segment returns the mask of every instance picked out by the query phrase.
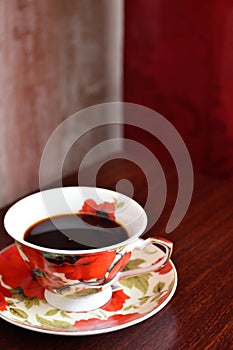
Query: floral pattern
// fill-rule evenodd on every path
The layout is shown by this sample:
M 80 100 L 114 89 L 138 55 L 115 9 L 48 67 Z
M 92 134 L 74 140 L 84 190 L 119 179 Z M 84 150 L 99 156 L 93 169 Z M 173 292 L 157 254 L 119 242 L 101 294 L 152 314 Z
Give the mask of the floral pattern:
M 76 321 L 74 325 L 76 327 L 78 331 L 83 331 L 88 329 L 88 331 L 102 329 L 105 325 L 108 327 L 113 327 L 121 325 L 123 323 L 132 321 L 140 317 L 140 314 L 136 313 L 131 313 L 133 314 L 118 314 L 110 316 L 107 320 L 101 320 L 101 322 L 100 322 L 99 318 L 90 318 L 92 319 Z
M 9 290 L 1 286 L 0 287 L 0 311 L 2 311 L 7 310 L 8 302 L 7 303 L 6 297 L 11 297 L 11 294 Z
M 166 305 L 175 292 L 177 280 L 176 269 L 170 261 L 162 270 L 127 278 L 121 281 L 113 292 L 111 300 L 100 308 L 94 311 L 78 313 L 61 311 L 50 306 L 44 299 L 44 289 L 40 286 L 35 278 L 35 275 L 29 272 L 19 254 L 15 245 L 12 245 L 0 253 L 0 317 L 24 328 L 40 331 L 44 333 L 61 334 L 71 334 L 78 335 L 103 333 L 127 327 L 142 321 L 156 314 L 162 307 Z M 132 269 L 143 266 L 148 266 L 163 256 L 163 252 L 151 245 L 152 252 L 136 250 L 133 253 L 125 269 Z
M 98 204 L 92 199 L 86 199 L 79 213 L 86 213 L 95 214 L 101 216 L 107 217 L 112 220 L 115 220 L 115 211 L 117 203 L 116 201 L 114 202 L 105 202 Z
M 44 292 L 43 288 L 42 288 L 23 262 L 21 258 L 18 253 L 18 251 L 15 245 L 7 250 L 2 252 L 0 256 L 0 272 L 2 280 L 4 284 L 10 286 L 14 289 L 20 287 L 26 297 L 35 297 L 39 299 L 43 299 Z M 6 295 L 6 288 L 0 290 L 1 294 Z
M 101 307 L 102 310 L 109 311 L 116 311 L 121 310 L 126 301 L 126 300 L 130 298 L 127 294 L 125 294 L 123 290 L 119 290 L 114 292 L 113 292 L 111 300 L 105 305 Z

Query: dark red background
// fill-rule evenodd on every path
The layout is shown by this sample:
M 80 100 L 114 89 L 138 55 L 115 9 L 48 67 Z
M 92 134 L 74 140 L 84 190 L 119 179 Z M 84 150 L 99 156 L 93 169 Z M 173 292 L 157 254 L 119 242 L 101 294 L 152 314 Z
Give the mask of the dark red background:
M 233 0 L 180 0 L 176 1 L 166 0 L 125 0 L 124 88 L 124 101 L 136 103 L 152 108 L 168 119 L 176 128 L 183 138 L 190 152 L 195 170 L 223 178 L 233 179 Z M 126 127 L 126 136 L 147 144 L 155 152 L 155 142 L 152 138 L 145 134 L 138 135 L 132 127 Z

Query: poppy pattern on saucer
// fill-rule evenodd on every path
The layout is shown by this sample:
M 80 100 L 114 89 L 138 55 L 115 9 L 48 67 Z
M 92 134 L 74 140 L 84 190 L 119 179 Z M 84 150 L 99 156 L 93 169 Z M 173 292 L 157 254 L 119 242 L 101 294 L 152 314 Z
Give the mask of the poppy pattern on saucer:
M 43 287 L 39 285 L 34 275 L 30 273 L 19 254 L 15 244 L 0 252 L 0 317 L 13 324 L 28 329 L 44 333 L 67 335 L 87 335 L 104 333 L 121 329 L 138 323 L 154 315 L 168 303 L 174 294 L 177 283 L 177 275 L 175 267 L 171 260 L 162 270 L 126 278 L 120 281 L 118 285 L 114 286 L 111 300 L 105 305 L 98 309 L 87 312 L 66 312 L 54 308 L 47 303 L 44 298 L 44 291 Z M 133 269 L 150 265 L 159 259 L 163 256 L 163 252 L 152 245 L 148 245 L 144 250 L 134 250 L 125 268 L 127 270 Z

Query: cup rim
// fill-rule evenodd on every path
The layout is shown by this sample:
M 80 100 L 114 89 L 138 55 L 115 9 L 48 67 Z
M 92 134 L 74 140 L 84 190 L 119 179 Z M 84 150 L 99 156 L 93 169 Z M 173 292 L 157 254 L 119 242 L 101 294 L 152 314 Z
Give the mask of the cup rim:
M 139 238 L 145 231 L 148 221 L 146 213 L 142 206 L 137 202 L 133 199 L 122 193 L 105 188 L 92 186 L 65 186 L 63 187 L 57 187 L 35 192 L 22 198 L 17 201 L 12 205 L 10 207 L 5 214 L 3 221 L 4 227 L 8 235 L 16 242 L 29 247 L 46 253 L 50 253 L 58 255 L 70 255 L 89 254 L 102 252 L 116 249 L 122 246 L 125 246 L 130 244 Z M 125 240 L 116 244 L 111 245 L 99 248 L 72 250 L 59 249 L 49 248 L 33 244 L 26 241 L 23 238 L 19 237 L 16 238 L 15 234 L 10 233 L 7 228 L 10 215 L 12 215 L 12 211 L 22 202 L 29 199 L 30 197 L 37 196 L 44 193 L 58 190 L 71 189 L 78 189 L 96 189 L 101 191 L 105 191 L 109 193 L 116 194 L 120 195 L 121 199 L 126 198 L 124 199 L 130 200 L 133 205 L 137 207 L 141 212 L 142 224 L 140 228 L 137 233 Z M 49 214 L 47 217 L 50 218 Z

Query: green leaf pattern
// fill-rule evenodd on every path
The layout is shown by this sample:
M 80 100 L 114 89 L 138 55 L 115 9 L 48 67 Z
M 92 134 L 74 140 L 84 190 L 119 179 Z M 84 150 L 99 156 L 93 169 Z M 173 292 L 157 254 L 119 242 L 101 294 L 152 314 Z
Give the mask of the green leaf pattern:
M 47 311 L 45 315 L 48 316 L 52 316 L 56 315 L 59 311 L 58 309 L 52 309 L 48 311 Z
M 23 302 L 25 308 L 28 309 L 32 308 L 34 306 L 39 306 L 40 304 L 40 300 L 36 298 L 30 298 L 25 296 L 22 289 L 19 287 L 20 288 L 10 289 L 11 294 L 13 299 L 15 299 L 19 302 Z
M 28 314 L 26 312 L 19 308 L 12 308 L 12 307 L 9 309 L 12 314 L 17 317 L 24 318 L 22 319 L 26 319 L 28 318 Z
M 161 299 L 167 292 L 171 292 L 174 286 L 175 280 L 174 278 L 171 282 L 167 288 L 165 282 L 159 280 L 153 287 L 152 291 L 149 291 L 150 282 L 149 281 L 153 274 L 151 273 L 144 273 L 139 275 L 131 277 L 126 278 L 120 281 L 120 284 L 130 289 L 136 288 L 142 293 L 142 297 L 139 297 L 136 303 L 130 304 L 125 306 L 124 311 L 128 311 L 132 309 L 136 309 L 144 305 L 150 304 L 159 303 Z M 138 258 L 129 261 L 129 262 L 124 269 L 124 271 L 127 271 L 140 268 L 141 265 L 145 263 L 145 260 Z
M 169 293 L 174 290 L 174 286 L 176 282 L 174 275 L 174 271 L 170 271 L 169 273 L 161 275 L 157 272 L 145 273 L 139 275 L 126 278 L 120 281 L 118 287 L 121 286 L 125 294 L 129 296 L 120 310 L 116 312 L 107 311 L 103 309 L 100 309 L 85 313 L 77 313 L 67 312 L 51 307 L 45 300 L 41 300 L 34 298 L 29 298 L 24 295 L 22 288 L 14 288 L 9 289 L 11 293 L 11 297 L 7 298 L 8 306 L 4 314 L 10 314 L 9 318 L 20 324 L 30 325 L 45 329 L 72 332 L 78 332 L 74 325 L 76 321 L 97 318 L 101 320 L 106 320 L 111 316 L 115 314 L 129 314 L 137 312 L 143 314 L 151 311 L 155 309 L 162 298 Z M 145 266 L 152 263 L 159 258 L 157 251 L 153 254 L 140 251 L 135 251 L 124 270 L 127 271 Z
M 125 204 L 125 202 L 121 201 L 122 202 L 118 202 L 118 199 L 114 197 L 113 200 L 114 200 L 115 208 L 118 209 L 122 208 Z
M 163 282 L 159 282 L 154 286 L 153 291 L 153 293 L 161 293 L 165 285 L 165 283 Z
M 134 287 L 141 291 L 145 295 L 147 291 L 149 286 L 149 282 L 148 281 L 151 275 L 150 273 L 146 273 L 144 274 L 139 275 L 141 276 L 136 276 L 125 278 L 125 279 L 121 281 L 121 284 L 130 289 L 131 289 Z
M 141 264 L 145 263 L 145 260 L 144 259 L 136 258 L 138 259 L 133 259 L 129 261 L 123 270 L 123 271 L 127 271 L 139 268 L 141 267 Z
M 56 320 L 50 320 L 43 317 L 38 314 L 36 316 L 37 321 L 42 325 L 40 326 L 42 326 L 46 328 L 55 329 L 66 329 L 64 330 L 70 329 L 74 329 L 73 325 L 72 324 L 68 322 L 55 319 Z

